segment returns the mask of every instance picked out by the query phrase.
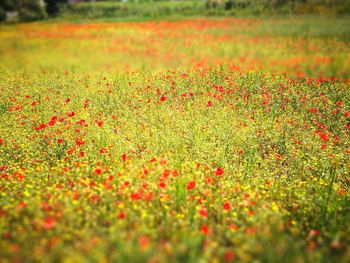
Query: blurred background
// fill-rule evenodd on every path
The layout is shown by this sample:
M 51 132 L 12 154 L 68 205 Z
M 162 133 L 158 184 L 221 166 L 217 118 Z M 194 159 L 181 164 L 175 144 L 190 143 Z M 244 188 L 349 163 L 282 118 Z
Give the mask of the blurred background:
M 169 1 L 163 0 L 159 1 L 155 0 L 124 0 L 120 1 L 112 0 L 108 1 L 86 0 L 0 0 L 0 21 L 15 22 L 21 21 L 24 22 L 46 19 L 52 19 L 75 20 L 86 19 L 123 20 L 154 19 L 208 16 L 254 16 L 258 15 L 263 16 L 294 14 L 315 14 L 338 15 L 350 13 L 350 0 L 173 0 Z

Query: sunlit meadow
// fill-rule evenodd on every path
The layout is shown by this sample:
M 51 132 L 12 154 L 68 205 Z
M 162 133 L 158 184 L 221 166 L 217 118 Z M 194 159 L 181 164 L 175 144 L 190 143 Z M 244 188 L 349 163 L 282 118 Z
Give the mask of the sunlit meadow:
M 269 19 L 192 19 L 173 21 L 149 22 L 88 23 L 46 22 L 0 26 L 0 262 L 7 262 L 240 262 L 348 262 L 350 257 L 350 171 L 350 73 L 349 18 L 294 17 Z

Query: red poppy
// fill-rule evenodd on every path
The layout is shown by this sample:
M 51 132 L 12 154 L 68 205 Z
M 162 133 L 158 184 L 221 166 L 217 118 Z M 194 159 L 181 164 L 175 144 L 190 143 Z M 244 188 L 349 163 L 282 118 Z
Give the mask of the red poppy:
M 166 178 L 170 175 L 171 171 L 167 169 L 166 168 L 163 172 L 163 177 Z
M 205 218 L 209 217 L 208 216 L 208 215 L 207 211 L 205 207 L 202 207 L 199 211 L 200 215 Z
M 320 138 L 324 141 L 328 141 L 328 137 L 327 134 L 323 133 L 319 133 Z
M 46 230 L 50 229 L 56 226 L 54 225 L 56 224 L 54 218 L 50 217 L 48 217 L 44 219 L 44 223 L 43 225 Z
M 318 110 L 314 108 L 309 108 L 309 112 L 312 113 L 318 113 Z
M 76 144 L 77 146 L 81 146 L 85 144 L 85 140 L 84 142 L 81 138 L 77 138 L 76 140 Z
M 147 236 L 141 236 L 140 238 L 139 236 L 138 242 L 139 246 L 144 249 L 148 246 L 149 240 Z
M 142 196 L 141 193 L 137 192 L 133 193 L 130 195 L 130 197 L 131 199 L 135 201 L 140 200 Z
M 191 190 L 195 188 L 196 184 L 195 181 L 192 181 L 188 182 L 186 189 L 187 187 L 187 190 Z
M 208 235 L 209 233 L 209 227 L 207 225 L 203 224 L 201 227 L 201 231 L 203 235 Z
M 220 167 L 217 167 L 215 171 L 215 175 L 219 176 L 224 174 L 224 169 L 223 171 L 222 167 L 218 166 Z
M 43 129 L 45 129 L 47 127 L 46 124 L 43 123 L 38 126 L 36 127 L 35 128 L 36 131 Z
M 231 206 L 230 207 L 230 203 L 227 202 L 223 204 L 223 209 L 226 210 L 230 210 Z
M 107 149 L 106 148 L 102 148 L 98 151 L 102 154 L 107 153 Z
M 120 213 L 119 211 L 118 218 L 121 219 L 125 219 L 126 215 L 122 210 Z
M 167 185 L 163 182 L 160 182 L 158 185 L 159 187 L 164 189 L 166 186 Z
M 75 116 L 75 112 L 73 111 L 71 112 L 70 112 L 66 114 L 68 117 L 72 117 Z
M 224 255 L 224 258 L 226 262 L 232 262 L 234 260 L 235 256 L 234 252 L 230 250 L 228 251 L 226 251 Z
M 101 174 L 102 172 L 103 171 L 99 168 L 95 169 L 94 173 L 95 171 L 95 174 Z

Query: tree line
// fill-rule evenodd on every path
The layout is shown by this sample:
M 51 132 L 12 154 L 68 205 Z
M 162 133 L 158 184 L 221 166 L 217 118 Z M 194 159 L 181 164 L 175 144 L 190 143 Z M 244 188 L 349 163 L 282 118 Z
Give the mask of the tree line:
M 252 15 L 290 14 L 350 14 L 350 0 L 183 0 L 175 2 L 181 4 L 181 2 L 193 3 L 193 12 L 199 13 L 196 15 L 243 15 L 247 14 Z M 11 14 L 15 16 L 21 21 L 31 21 L 45 19 L 45 18 L 59 15 L 63 7 L 67 7 L 68 0 L 0 0 L 0 22 L 8 19 Z M 150 5 L 155 5 L 159 2 L 166 2 L 166 0 L 126 0 L 127 4 L 131 4 L 136 2 L 144 5 L 146 3 Z M 99 2 L 111 2 L 111 9 L 115 9 L 112 2 L 120 2 L 123 0 L 117 0 L 101 1 Z M 199 2 L 203 3 L 203 8 L 199 9 L 195 4 Z M 129 5 L 128 10 L 136 7 Z M 92 7 L 98 9 L 98 4 Z M 91 1 L 86 0 L 85 2 Z

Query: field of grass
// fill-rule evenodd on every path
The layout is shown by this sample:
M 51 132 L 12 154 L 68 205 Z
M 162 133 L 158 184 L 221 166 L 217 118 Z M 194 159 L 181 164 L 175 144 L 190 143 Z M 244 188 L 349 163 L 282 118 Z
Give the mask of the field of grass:
M 0 26 L 0 262 L 250 262 L 348 262 L 350 255 L 350 64 L 349 17 L 305 17 L 301 16 L 270 19 L 195 19 L 153 22 L 88 23 L 48 22 Z

